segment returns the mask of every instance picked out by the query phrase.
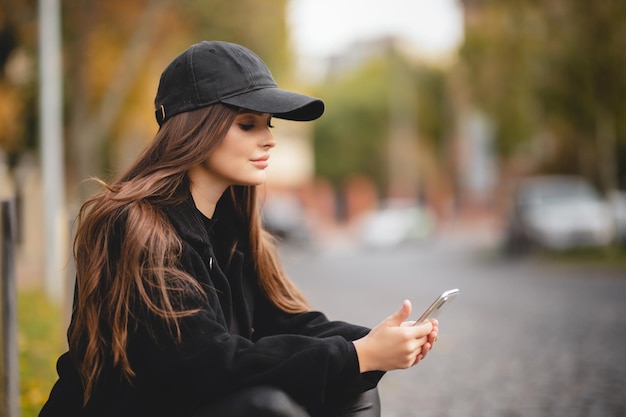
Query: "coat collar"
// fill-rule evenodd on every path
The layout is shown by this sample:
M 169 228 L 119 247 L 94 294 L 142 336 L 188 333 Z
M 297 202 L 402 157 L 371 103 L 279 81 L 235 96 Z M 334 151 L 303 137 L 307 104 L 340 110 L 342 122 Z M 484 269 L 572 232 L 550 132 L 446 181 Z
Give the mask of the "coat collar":
M 189 242 L 194 246 L 203 247 L 210 244 L 208 231 L 199 212 L 191 196 L 183 202 L 179 204 L 164 207 L 164 210 L 174 227 L 182 239 Z

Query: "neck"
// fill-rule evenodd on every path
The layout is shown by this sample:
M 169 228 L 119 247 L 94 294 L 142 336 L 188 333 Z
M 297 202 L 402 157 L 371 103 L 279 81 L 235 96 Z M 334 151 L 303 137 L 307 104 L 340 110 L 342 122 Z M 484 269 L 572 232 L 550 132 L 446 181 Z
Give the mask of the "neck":
M 206 175 L 195 175 L 193 169 L 189 172 L 190 182 L 190 190 L 194 203 L 199 211 L 209 218 L 213 217 L 218 200 L 220 199 L 226 188 L 222 186 L 218 186 L 215 182 L 209 181 Z

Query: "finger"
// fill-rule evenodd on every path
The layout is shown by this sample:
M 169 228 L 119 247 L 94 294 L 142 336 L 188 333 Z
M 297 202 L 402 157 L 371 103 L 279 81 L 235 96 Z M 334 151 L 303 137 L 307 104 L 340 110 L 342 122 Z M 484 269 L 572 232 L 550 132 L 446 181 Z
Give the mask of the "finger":
M 433 331 L 439 332 L 439 322 L 436 320 L 434 319 L 430 321 L 433 326 Z
M 392 315 L 386 319 L 387 324 L 391 326 L 400 326 L 409 316 L 411 312 L 412 308 L 411 304 L 409 300 L 404 300 L 404 301 L 400 309 Z
M 418 354 L 416 357 L 416 358 L 412 366 L 414 366 L 418 364 L 423 358 L 423 355 L 422 354 Z
M 438 330 L 439 326 L 439 324 L 438 320 L 434 319 L 431 319 L 430 321 L 433 326 L 434 331 L 435 330 Z
M 427 338 L 428 335 L 433 331 L 433 327 L 431 321 L 427 321 L 425 322 L 415 326 L 413 326 L 415 338 Z
M 422 360 L 426 358 L 432 347 L 433 346 L 428 343 L 423 346 L 422 345 L 422 349 L 418 356 L 422 357 L 419 359 Z
M 429 345 L 430 347 L 430 345 L 426 337 L 422 337 L 422 338 L 415 339 L 415 343 L 414 347 L 415 353 L 423 353 L 424 351 L 424 346 Z

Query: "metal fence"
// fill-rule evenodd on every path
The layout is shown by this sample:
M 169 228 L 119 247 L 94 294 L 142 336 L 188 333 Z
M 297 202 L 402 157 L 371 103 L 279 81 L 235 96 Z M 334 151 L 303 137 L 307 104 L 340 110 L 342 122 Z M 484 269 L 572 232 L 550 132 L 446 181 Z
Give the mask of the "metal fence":
M 20 413 L 19 402 L 19 380 L 18 357 L 17 326 L 17 297 L 15 267 L 15 249 L 17 237 L 17 224 L 15 199 L 0 199 L 0 328 L 1 332 L 0 349 L 0 416 L 13 417 L 18 417 Z

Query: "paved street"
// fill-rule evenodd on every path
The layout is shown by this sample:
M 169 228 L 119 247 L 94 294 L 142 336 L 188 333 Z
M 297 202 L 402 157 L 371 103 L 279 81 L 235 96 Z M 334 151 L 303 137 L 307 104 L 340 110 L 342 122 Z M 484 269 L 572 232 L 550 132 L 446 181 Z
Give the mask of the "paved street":
M 506 261 L 497 257 L 491 247 L 472 235 L 455 234 L 435 237 L 432 241 L 413 244 L 394 249 L 363 249 L 348 245 L 332 246 L 314 252 L 285 250 L 283 256 L 288 271 L 316 308 L 326 312 L 331 319 L 339 319 L 371 327 L 396 310 L 405 298 L 411 299 L 416 316 L 442 291 L 457 287 L 463 292 L 440 317 L 440 341 L 424 362 L 409 370 L 389 372 L 380 383 L 384 417 L 553 417 L 626 417 L 626 270 L 608 267 L 567 265 L 526 260 Z

